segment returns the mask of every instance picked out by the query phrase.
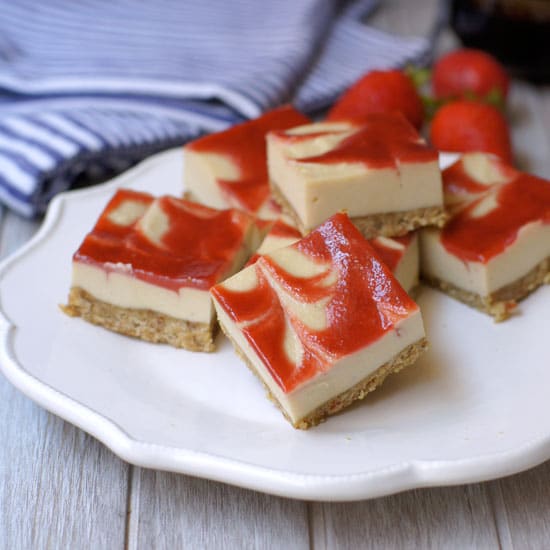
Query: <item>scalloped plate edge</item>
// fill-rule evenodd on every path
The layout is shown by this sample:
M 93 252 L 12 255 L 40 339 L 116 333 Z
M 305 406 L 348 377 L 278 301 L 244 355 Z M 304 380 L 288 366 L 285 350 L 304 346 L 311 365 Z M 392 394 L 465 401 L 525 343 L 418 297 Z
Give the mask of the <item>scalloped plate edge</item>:
M 98 412 L 64 394 L 30 374 L 17 360 L 12 343 L 17 327 L 12 324 L 0 303 L 0 370 L 15 387 L 40 406 L 94 436 L 122 459 L 137 466 L 175 472 L 209 479 L 280 496 L 300 499 L 328 501 L 350 501 L 378 497 L 416 488 L 479 482 L 510 475 L 533 467 L 550 458 L 550 436 L 536 439 L 512 450 L 495 454 L 478 456 L 456 461 L 436 461 L 422 460 L 396 464 L 386 468 L 353 474 L 331 475 L 301 474 L 271 469 L 189 449 L 162 446 L 134 439 L 115 423 Z M 66 203 L 73 198 L 104 192 L 111 187 L 116 188 L 130 182 L 144 170 L 148 170 L 174 156 L 179 148 L 157 154 L 110 181 L 89 189 L 71 191 L 58 195 L 50 205 L 43 225 L 32 239 L 0 264 L 0 286 L 6 272 L 21 259 L 42 243 L 54 229 L 63 214 Z

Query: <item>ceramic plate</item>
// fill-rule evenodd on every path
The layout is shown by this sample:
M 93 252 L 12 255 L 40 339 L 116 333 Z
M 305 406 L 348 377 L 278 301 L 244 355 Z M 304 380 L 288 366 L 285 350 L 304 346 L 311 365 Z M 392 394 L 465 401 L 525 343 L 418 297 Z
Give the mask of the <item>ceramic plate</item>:
M 288 497 L 325 500 L 351 500 L 379 496 L 415 487 L 454 484 L 484 480 L 517 472 L 550 458 L 550 350 L 548 343 L 550 320 L 550 287 L 542 288 L 521 304 L 521 314 L 504 323 L 495 325 L 491 319 L 435 291 L 423 288 L 419 297 L 431 346 L 429 352 L 414 366 L 392 377 L 366 400 L 310 431 L 295 431 L 266 397 L 260 384 L 234 354 L 228 342 L 220 336 L 214 354 L 193 353 L 133 340 L 63 315 L 57 305 L 65 302 L 70 284 L 71 256 L 116 188 L 122 186 L 154 193 L 182 193 L 182 151 L 174 150 L 156 156 L 105 185 L 61 195 L 52 204 L 44 224 L 34 240 L 0 266 L 1 335 L 0 364 L 5 375 L 24 393 L 47 409 L 94 435 L 123 459 L 133 464 L 199 476 Z

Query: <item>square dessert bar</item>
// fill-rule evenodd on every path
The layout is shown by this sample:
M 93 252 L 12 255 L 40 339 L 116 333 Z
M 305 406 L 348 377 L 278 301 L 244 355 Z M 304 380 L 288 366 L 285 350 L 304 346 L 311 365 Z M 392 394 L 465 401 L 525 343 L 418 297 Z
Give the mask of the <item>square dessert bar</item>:
M 516 306 L 517 302 L 545 282 L 550 282 L 550 181 L 521 172 L 488 154 L 472 153 L 464 155 L 443 173 L 446 202 L 450 209 L 451 219 L 442 230 L 429 228 L 421 231 L 421 270 L 423 278 L 433 285 L 467 304 L 493 316 L 498 321 L 506 319 Z
M 387 375 L 413 363 L 427 346 L 420 310 L 381 261 L 376 253 L 345 214 L 338 213 L 298 242 L 259 257 L 257 261 L 224 282 L 213 287 L 211 291 L 221 327 L 233 343 L 238 353 L 264 384 L 270 396 L 295 428 L 307 429 L 358 400 L 381 384 Z
M 65 312 L 114 331 L 153 342 L 162 342 L 196 351 L 213 351 L 213 341 L 217 328 L 209 288 L 239 270 L 259 243 L 260 235 L 251 217 L 239 211 L 232 210 L 218 211 L 188 201 L 166 196 L 155 198 L 148 194 L 121 189 L 115 194 L 73 257 L 72 283 L 67 306 L 62 307 Z
M 270 192 L 267 168 L 266 147 L 265 137 L 267 132 L 278 129 L 286 129 L 309 122 L 308 118 L 288 105 L 271 111 L 256 119 L 236 125 L 227 130 L 205 136 L 189 143 L 184 148 L 184 177 L 186 192 L 189 197 L 203 204 L 216 208 L 236 208 L 252 214 L 271 219 L 279 215 L 280 211 L 274 202 L 270 200 Z
M 304 234 L 337 212 L 345 210 L 366 238 L 378 236 L 399 236 L 417 228 L 428 225 L 442 226 L 446 219 L 443 203 L 442 185 L 437 152 L 426 145 L 416 131 L 401 114 L 372 114 L 360 124 L 328 122 L 314 123 L 268 134 L 268 168 L 274 196 Z

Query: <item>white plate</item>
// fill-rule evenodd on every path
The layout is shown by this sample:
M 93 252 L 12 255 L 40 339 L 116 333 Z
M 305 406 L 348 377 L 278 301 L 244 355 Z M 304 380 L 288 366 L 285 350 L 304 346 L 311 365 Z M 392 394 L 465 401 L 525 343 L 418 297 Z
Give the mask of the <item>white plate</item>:
M 154 157 L 106 185 L 62 195 L 53 202 L 42 229 L 32 241 L 0 267 L 0 297 L 4 318 L 0 324 L 0 361 L 3 372 L 21 391 L 49 410 L 94 435 L 125 460 L 138 465 L 195 475 L 280 495 L 305 499 L 349 500 L 373 497 L 416 487 L 474 482 L 521 471 L 550 457 L 550 348 L 548 341 L 550 322 L 550 287 L 542 288 L 521 304 L 521 314 L 501 325 L 431 289 L 423 289 L 420 299 L 431 348 L 419 363 L 391 379 L 362 403 L 306 432 L 294 430 L 264 395 L 263 389 L 221 336 L 215 354 L 192 353 L 130 339 L 63 315 L 56 305 L 65 302 L 70 283 L 71 256 L 118 185 L 158 193 L 180 194 L 182 181 L 181 151 L 173 150 Z

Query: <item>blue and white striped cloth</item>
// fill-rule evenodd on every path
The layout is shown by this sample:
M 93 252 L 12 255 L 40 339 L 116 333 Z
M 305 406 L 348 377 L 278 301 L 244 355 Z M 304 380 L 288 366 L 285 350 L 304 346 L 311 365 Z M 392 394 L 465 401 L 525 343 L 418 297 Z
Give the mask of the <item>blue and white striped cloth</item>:
M 344 3 L 337 0 L 154 0 L 98 0 L 76 3 L 70 0 L 0 0 L 0 201 L 29 218 L 43 212 L 52 196 L 76 183 L 108 176 L 155 152 L 182 143 L 205 132 L 221 129 L 282 103 L 291 102 L 308 114 L 327 107 L 347 87 L 369 69 L 401 66 L 410 62 L 423 63 L 431 51 L 428 37 L 396 37 L 375 29 L 361 22 L 376 4 L 376 0 L 358 0 Z

